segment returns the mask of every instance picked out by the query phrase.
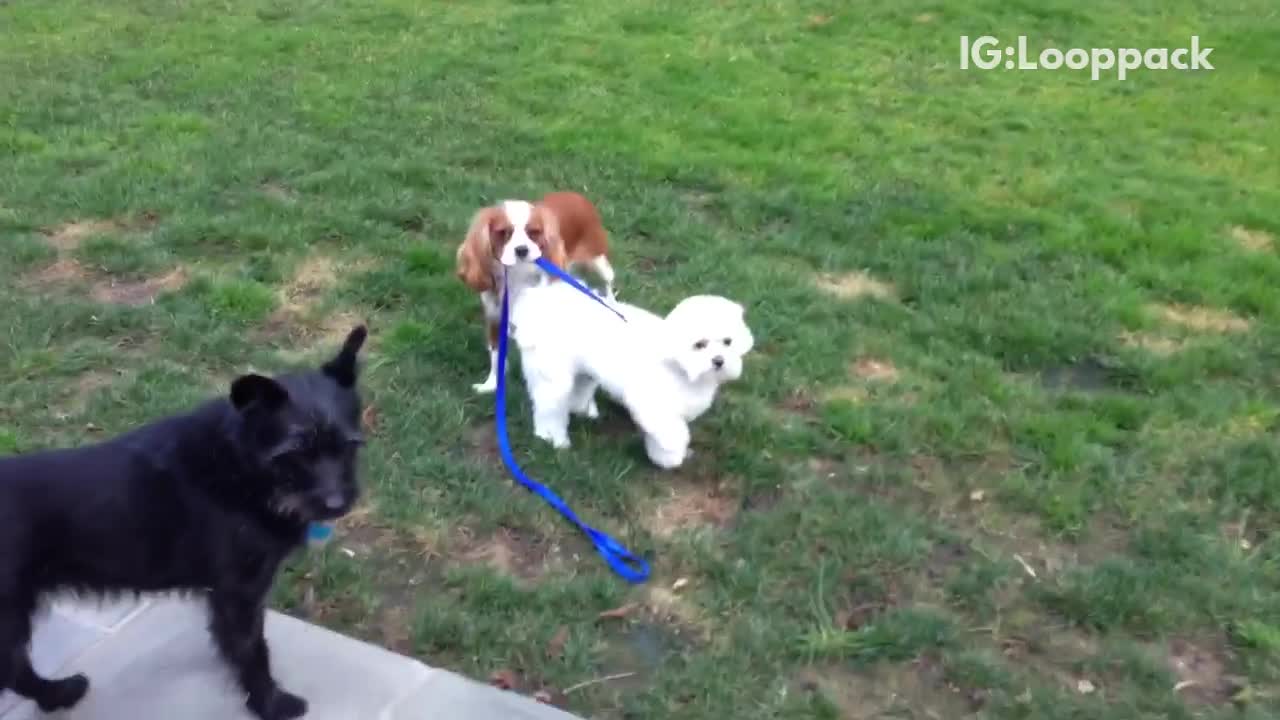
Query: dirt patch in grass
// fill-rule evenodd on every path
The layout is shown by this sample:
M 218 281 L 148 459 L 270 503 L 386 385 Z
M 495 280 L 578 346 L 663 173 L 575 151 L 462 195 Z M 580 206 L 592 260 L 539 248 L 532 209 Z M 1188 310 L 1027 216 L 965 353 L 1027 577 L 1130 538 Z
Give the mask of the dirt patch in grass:
M 163 275 L 137 280 L 123 280 L 95 273 L 71 258 L 60 256 L 55 262 L 27 275 L 21 284 L 29 289 L 42 290 L 71 287 L 88 287 L 88 294 L 96 302 L 115 305 L 138 306 L 150 304 L 161 294 L 176 291 L 186 284 L 188 276 L 184 268 L 178 267 Z
M 962 688 L 947 680 L 944 668 L 935 658 L 924 656 L 907 663 L 897 664 L 881 663 L 863 672 L 834 667 L 811 667 L 800 672 L 797 682 L 801 691 L 820 694 L 837 712 L 840 720 L 879 720 L 883 718 L 926 718 L 951 719 L 971 716 L 982 708 L 984 701 L 982 691 Z
M 297 200 L 297 195 L 295 191 L 283 184 L 276 182 L 267 182 L 259 186 L 259 191 L 266 197 L 277 202 L 290 205 L 294 204 Z
M 865 402 L 870 398 L 870 394 L 866 388 L 847 385 L 842 385 L 830 389 L 824 395 L 824 399 L 829 402 L 836 401 L 845 402 L 855 405 L 859 405 Z
M 997 557 L 1015 564 L 1021 576 L 1030 581 L 1041 581 L 1077 566 L 1093 564 L 1125 550 L 1129 534 L 1109 516 L 1100 512 L 1092 516 L 1087 526 L 1068 537 L 1049 532 L 1037 516 L 1005 511 L 993 494 L 1001 476 L 1017 470 L 1022 462 L 1008 448 L 997 445 L 986 453 L 961 460 L 946 460 L 922 453 L 896 458 L 873 458 L 871 462 L 892 466 L 900 476 L 903 470 L 908 481 L 877 485 L 871 489 L 888 501 L 911 508 L 968 542 L 970 550 L 991 557 Z
M 1096 639 L 1074 627 L 1051 623 L 1051 619 L 1026 604 L 1014 603 L 1003 608 L 998 626 L 994 628 L 993 639 L 1000 653 L 1013 665 L 1023 668 L 1030 674 L 1050 682 L 1067 692 L 1088 694 L 1095 691 L 1101 680 L 1095 677 L 1086 677 L 1083 669 L 1088 662 L 1097 656 L 1100 648 Z
M 94 283 L 90 292 L 91 297 L 98 302 L 117 305 L 138 306 L 152 304 L 158 296 L 179 290 L 188 282 L 186 269 L 179 267 L 164 275 L 140 280 L 126 281 L 107 278 Z
M 647 529 L 657 537 L 667 539 L 680 532 L 700 528 L 726 528 L 732 523 L 741 505 L 741 500 L 729 490 L 726 483 L 720 483 L 712 487 L 688 482 L 677 482 L 667 489 L 666 494 L 648 514 L 643 521 Z
M 892 284 L 879 280 L 864 272 L 859 271 L 842 274 L 822 273 L 814 276 L 813 282 L 817 288 L 840 299 L 850 300 L 868 297 L 889 301 L 897 299 L 897 291 Z
M 1041 385 L 1050 390 L 1067 392 L 1100 393 L 1120 391 L 1131 381 L 1131 374 L 1125 369 L 1109 361 L 1091 356 L 1087 356 L 1071 362 L 1045 367 L 1039 371 L 1038 378 Z
M 155 224 L 159 217 L 155 213 L 148 211 L 134 218 L 112 219 L 83 219 L 64 223 L 41 231 L 47 243 L 62 255 L 76 250 L 85 240 L 96 235 L 122 230 L 144 230 Z
M 1208 333 L 1235 333 L 1247 331 L 1251 326 L 1248 320 L 1226 310 L 1182 304 L 1152 305 L 1149 311 L 1168 322 L 1197 332 Z
M 847 384 L 836 385 L 825 390 L 822 395 L 824 402 L 844 402 L 854 405 L 865 404 L 873 396 L 870 386 L 877 385 L 886 386 L 898 383 L 904 375 L 891 361 L 883 358 L 860 357 L 848 365 L 849 376 L 854 382 Z M 909 405 L 915 403 L 918 398 L 915 392 L 904 392 L 896 400 Z
M 1128 347 L 1139 349 L 1161 356 L 1168 356 L 1176 353 L 1184 349 L 1186 344 L 1183 340 L 1146 332 L 1127 332 L 1121 333 L 1118 338 L 1120 343 Z
M 450 556 L 469 564 L 484 563 L 494 570 L 523 584 L 532 584 L 541 580 L 551 567 L 560 562 L 560 551 L 553 541 L 534 532 L 506 527 L 502 527 L 487 537 L 477 538 L 467 528 L 458 530 L 459 542 L 450 551 Z
M 805 415 L 811 415 L 814 411 L 817 405 L 816 401 L 808 391 L 801 389 L 795 389 L 778 403 L 779 409 L 785 413 Z
M 308 258 L 299 265 L 291 279 L 278 291 L 279 299 L 279 312 L 291 315 L 303 315 L 326 293 L 337 284 L 336 260 L 325 256 L 317 255 Z
M 715 207 L 717 197 L 715 193 L 707 190 L 697 189 L 691 189 L 682 192 L 682 198 L 690 211 L 700 216 L 705 220 L 714 221 L 718 219 L 718 213 Z
M 301 262 L 288 282 L 277 291 L 278 307 L 268 316 L 259 334 L 267 339 L 284 340 L 292 349 L 284 353 L 294 360 L 300 360 L 315 351 L 336 349 L 355 326 L 367 321 L 351 310 L 337 310 L 320 317 L 315 317 L 315 309 L 336 285 L 340 267 L 344 271 L 365 266 L 362 262 L 341 261 L 324 255 L 314 255 Z M 366 347 L 372 349 L 376 344 L 376 338 L 371 336 Z
M 648 687 L 649 678 L 665 664 L 670 656 L 681 651 L 687 643 L 672 628 L 661 623 L 641 620 L 630 621 L 611 633 L 603 653 L 604 675 L 616 676 L 608 685 L 614 691 L 633 691 Z
M 1241 688 L 1240 680 L 1229 673 L 1227 643 L 1221 639 L 1196 642 L 1185 638 L 1172 638 L 1165 650 L 1165 660 L 1178 681 L 1173 690 L 1188 704 L 1194 706 L 1213 706 L 1229 703 Z
M 671 589 L 675 586 L 671 583 L 660 583 L 654 582 L 646 590 L 643 602 L 651 617 L 655 620 L 671 628 L 674 634 L 683 637 L 693 637 L 703 641 L 709 639 L 714 629 L 703 610 L 680 591 Z M 687 586 L 681 589 L 687 590 Z
M 412 633 L 413 623 L 408 610 L 401 605 L 384 606 L 379 612 L 377 621 L 379 638 L 382 646 L 400 654 L 411 655 L 413 651 Z
M 934 545 L 926 562 L 925 572 L 931 581 L 936 584 L 940 583 L 953 574 L 956 569 L 971 557 L 972 551 L 967 545 L 954 541 L 943 541 Z
M 1243 249 L 1253 252 L 1265 252 L 1274 249 L 1274 238 L 1272 234 L 1264 230 L 1247 228 L 1237 225 L 1229 228 L 1228 233 L 1233 240 Z
M 113 231 L 120 227 L 118 222 L 110 220 L 83 220 L 70 222 L 42 231 L 48 244 L 60 253 L 69 252 L 77 249 L 84 240 L 92 236 Z
M 865 357 L 857 360 L 849 366 L 851 374 L 865 381 L 871 382 L 894 383 L 900 378 L 900 371 L 893 363 L 885 359 Z
M 54 414 L 58 419 L 63 420 L 84 412 L 94 394 L 103 389 L 111 386 L 119 376 L 123 374 L 123 370 L 110 371 L 100 370 L 91 370 L 82 374 L 73 382 L 69 395 L 64 403 L 54 409 Z
M 796 389 L 789 393 L 774 405 L 771 413 L 779 425 L 785 429 L 792 429 L 806 425 L 815 419 L 819 401 L 808 391 L 803 389 Z
M 1126 549 L 1128 536 L 1123 530 L 1112 525 L 1101 515 L 1095 516 L 1088 528 L 1078 533 L 1077 541 L 1055 538 L 1045 531 L 1037 519 L 1030 516 L 1004 514 L 992 508 L 982 511 L 974 507 L 967 510 L 968 518 L 956 523 L 960 527 L 976 527 L 980 532 L 978 538 L 988 551 L 995 551 L 1017 564 L 1023 576 L 1035 582 L 1059 575 L 1065 571 L 1083 565 L 1092 565 Z
M 465 451 L 468 456 L 484 464 L 498 465 L 502 463 L 494 426 L 491 422 L 485 422 L 469 426 L 463 431 Z
M 376 512 L 371 506 L 361 504 L 335 523 L 335 537 L 338 544 L 360 556 L 386 556 L 404 553 L 409 550 L 408 543 L 393 530 L 375 522 Z
M 29 288 L 42 288 L 50 286 L 69 284 L 77 284 L 86 282 L 90 274 L 86 269 L 74 260 L 67 258 L 60 258 L 53 263 L 31 273 L 24 278 L 23 285 Z
M 277 310 L 267 320 L 260 330 L 260 336 L 272 339 L 284 339 L 291 345 L 289 349 L 279 351 L 284 361 L 289 363 L 300 362 L 317 352 L 328 353 L 336 352 L 352 329 L 358 325 L 367 322 L 364 318 L 351 311 L 341 310 L 326 315 L 318 321 L 310 322 L 301 317 Z M 371 353 L 377 346 L 377 336 L 371 333 L 362 352 Z

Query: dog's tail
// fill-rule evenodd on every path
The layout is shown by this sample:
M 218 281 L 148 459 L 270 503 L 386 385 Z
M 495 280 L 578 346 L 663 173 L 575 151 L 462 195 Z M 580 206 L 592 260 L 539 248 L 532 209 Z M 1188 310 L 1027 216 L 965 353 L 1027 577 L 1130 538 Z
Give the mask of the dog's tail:
M 355 384 L 357 373 L 357 356 L 367 337 L 367 328 L 363 325 L 359 325 L 350 332 L 338 354 L 322 366 L 323 372 L 336 380 L 341 387 L 350 387 Z

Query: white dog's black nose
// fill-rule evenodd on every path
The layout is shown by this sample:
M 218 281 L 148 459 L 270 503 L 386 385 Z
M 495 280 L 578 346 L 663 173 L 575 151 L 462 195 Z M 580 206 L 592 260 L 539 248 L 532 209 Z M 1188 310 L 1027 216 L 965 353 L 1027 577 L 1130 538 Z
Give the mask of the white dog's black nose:
M 715 356 L 711 361 L 713 366 L 717 369 L 721 368 L 725 365 L 725 360 L 723 356 Z
M 529 248 L 525 245 L 521 245 L 515 249 L 515 253 L 516 257 L 520 259 L 526 259 L 529 253 Z

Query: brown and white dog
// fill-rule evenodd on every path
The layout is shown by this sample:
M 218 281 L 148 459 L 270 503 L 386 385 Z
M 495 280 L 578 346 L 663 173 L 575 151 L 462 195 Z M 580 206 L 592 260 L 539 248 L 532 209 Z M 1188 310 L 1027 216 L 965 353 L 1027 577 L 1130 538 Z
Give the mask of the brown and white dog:
M 472 386 L 477 393 L 494 393 L 497 383 L 497 344 L 499 339 L 504 272 L 510 286 L 511 302 L 522 288 L 556 281 L 536 266 L 535 261 L 543 256 L 567 271 L 576 266 L 588 266 L 605 282 L 604 295 L 611 300 L 614 296 L 614 272 L 607 258 L 608 237 L 596 208 L 586 197 L 574 192 L 551 192 L 535 203 L 519 200 L 508 200 L 479 210 L 473 217 L 466 237 L 457 250 L 457 276 L 480 296 L 487 328 L 490 369 L 486 381 Z

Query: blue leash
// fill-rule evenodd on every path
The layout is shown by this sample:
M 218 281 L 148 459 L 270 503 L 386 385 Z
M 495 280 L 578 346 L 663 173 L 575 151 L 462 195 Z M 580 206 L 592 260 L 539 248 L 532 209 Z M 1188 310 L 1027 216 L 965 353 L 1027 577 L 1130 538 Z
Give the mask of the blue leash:
M 529 490 L 538 495 L 587 535 L 605 561 L 615 573 L 632 583 L 641 583 L 648 579 L 650 570 L 647 563 L 634 555 L 612 537 L 583 523 L 564 502 L 548 488 L 526 475 L 515 460 L 507 431 L 506 414 L 506 359 L 508 350 L 509 316 L 508 293 L 504 282 L 497 366 L 496 411 L 496 424 L 499 448 L 503 461 L 515 479 Z M 587 295 L 625 320 L 624 316 L 566 272 L 543 257 L 535 261 L 539 267 Z

